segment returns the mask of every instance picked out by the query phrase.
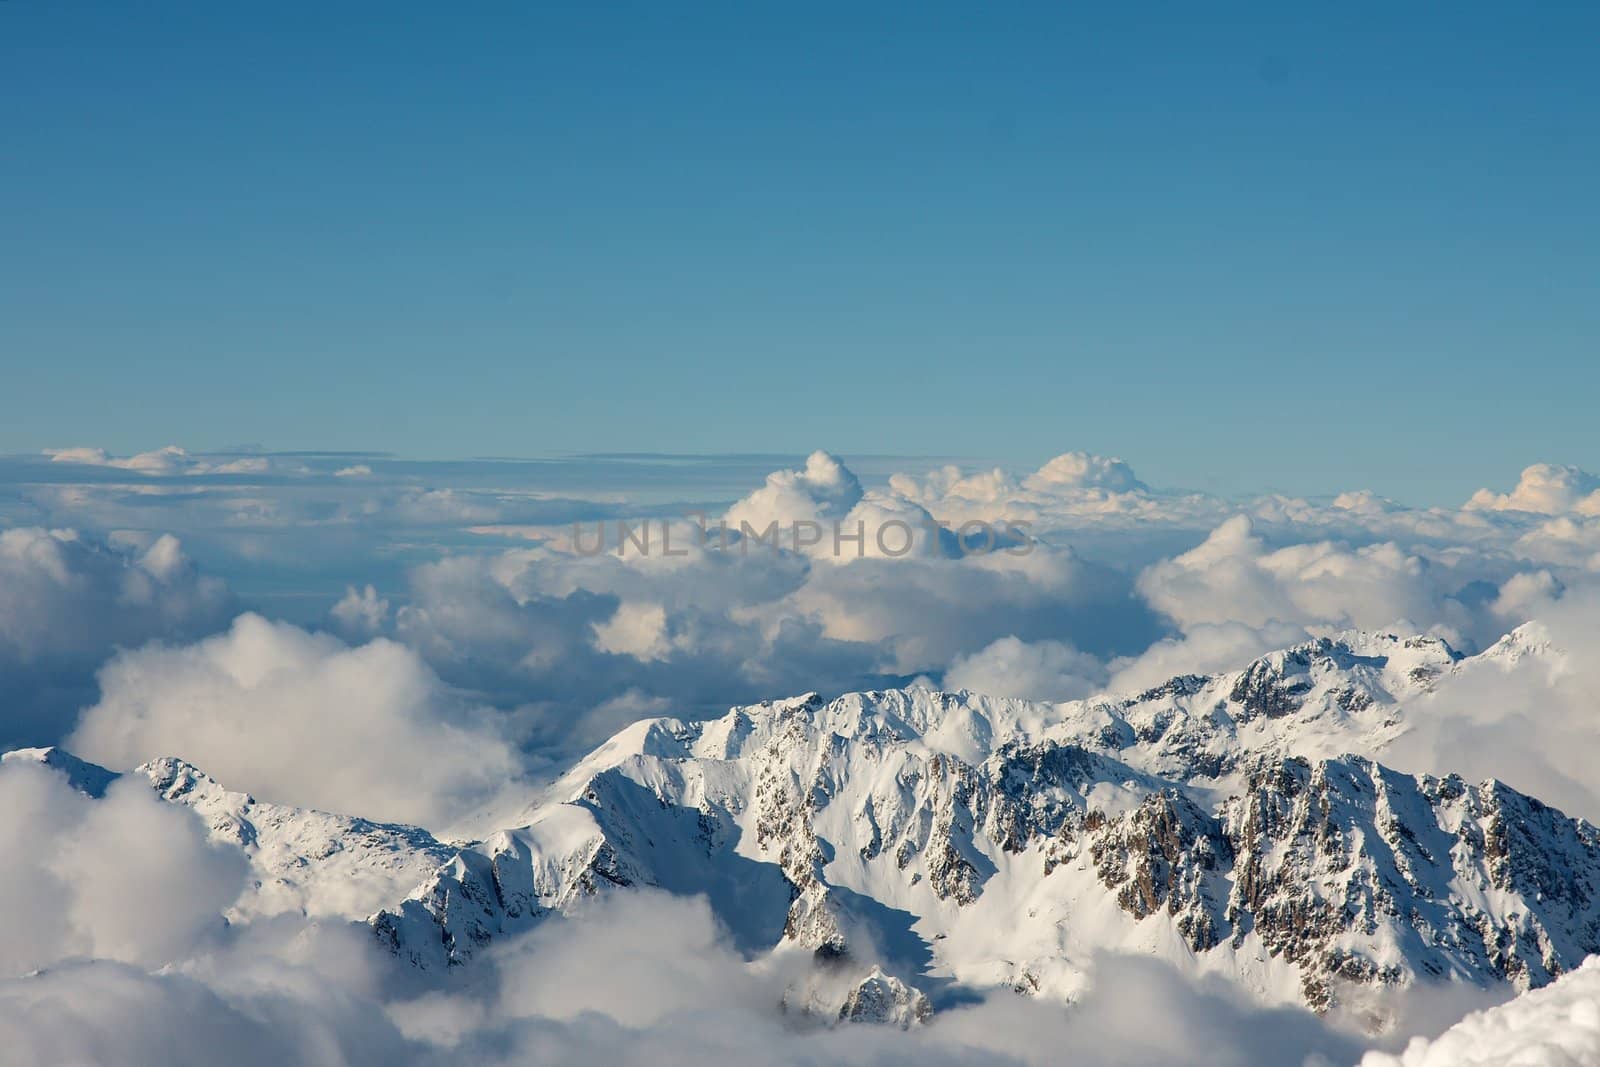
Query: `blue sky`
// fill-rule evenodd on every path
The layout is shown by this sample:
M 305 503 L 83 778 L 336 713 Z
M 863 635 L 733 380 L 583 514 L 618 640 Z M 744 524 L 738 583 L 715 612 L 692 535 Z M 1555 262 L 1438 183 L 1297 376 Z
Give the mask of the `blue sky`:
M 381 449 L 437 457 L 619 450 L 943 454 L 1026 464 L 1074 447 L 1124 456 L 1152 483 L 1225 491 L 1369 487 L 1414 501 L 1453 503 L 1539 459 L 1600 468 L 1593 399 L 1599 392 L 1600 182 L 1600 12 L 1588 5 L 1346 6 L 1296 14 L 1282 5 L 1042 6 L 614 5 L 603 11 L 541 5 L 105 3 L 0 2 L 0 87 L 8 106 L 0 142 L 0 452 L 75 445 Z

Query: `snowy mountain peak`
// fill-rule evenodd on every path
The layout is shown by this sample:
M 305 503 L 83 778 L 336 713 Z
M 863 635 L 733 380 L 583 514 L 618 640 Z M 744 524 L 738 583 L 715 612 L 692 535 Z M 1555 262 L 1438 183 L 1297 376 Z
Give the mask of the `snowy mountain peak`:
M 0 762 L 36 763 L 61 773 L 73 788 L 93 798 L 102 797 L 109 785 L 120 776 L 114 772 L 79 758 L 59 747 L 13 749 L 0 755 Z
M 1400 773 L 1375 758 L 1435 691 L 1515 645 L 1558 657 L 1525 629 L 1471 661 L 1436 638 L 1344 633 L 1268 654 L 1229 674 L 1179 677 L 1130 697 L 1049 704 L 916 688 L 764 701 L 704 722 L 657 717 L 627 726 L 554 782 L 513 825 L 466 844 L 442 842 L 424 830 L 257 801 L 170 757 L 138 768 L 165 800 L 192 808 L 216 836 L 244 849 L 258 877 L 235 911 L 247 916 L 288 910 L 367 921 L 382 943 L 417 968 L 445 971 L 468 963 L 488 944 L 624 886 L 703 895 L 742 952 L 809 955 L 822 965 L 792 1001 L 814 1017 L 912 1025 L 961 988 L 1000 988 L 1069 999 L 1081 992 L 1090 959 L 1106 949 L 1155 955 L 1193 973 L 1224 974 L 1262 999 L 1328 1010 L 1350 985 L 1383 988 L 1430 981 L 1540 987 L 1600 949 L 1600 832 L 1498 782 Z M 10 753 L 48 763 L 91 783 L 107 772 L 62 754 Z
M 1226 973 L 1264 997 L 1328 1009 L 1345 983 L 1402 985 L 1425 979 L 1540 986 L 1600 947 L 1600 841 L 1594 829 L 1498 783 L 1410 775 L 1329 746 L 1352 739 L 1381 740 L 1400 727 L 1406 700 L 1424 695 L 1462 660 L 1442 640 L 1349 634 L 1273 653 L 1230 675 L 1182 678 L 1124 701 L 1047 705 L 917 689 L 802 698 L 737 708 L 713 722 L 654 719 L 627 728 L 566 774 L 524 825 L 465 850 L 374 925 L 395 950 L 423 967 L 464 964 L 484 943 L 616 886 L 645 885 L 706 894 L 742 946 L 786 946 L 885 972 L 936 999 L 943 984 L 1007 985 L 1029 992 L 1073 996 L 1088 956 L 1107 947 L 1158 953 L 1187 968 Z
M 319 916 L 363 919 L 398 899 L 456 852 L 420 828 L 372 822 L 364 819 L 258 801 L 249 794 L 231 791 L 197 768 L 181 759 L 166 757 L 141 765 L 134 773 L 146 777 L 162 799 L 191 808 L 206 824 L 212 837 L 239 846 L 251 860 L 256 876 L 253 887 L 234 908 L 240 916 L 270 915 L 286 911 Z
M 1477 658 L 1486 662 L 1494 662 L 1508 668 L 1530 660 L 1559 665 L 1567 653 L 1555 644 L 1546 625 L 1537 621 L 1531 621 L 1521 625 L 1503 637 Z

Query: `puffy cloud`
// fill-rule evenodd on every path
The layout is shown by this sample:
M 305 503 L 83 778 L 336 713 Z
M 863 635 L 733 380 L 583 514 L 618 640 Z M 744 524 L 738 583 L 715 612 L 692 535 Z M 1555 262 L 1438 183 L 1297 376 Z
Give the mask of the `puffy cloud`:
M 520 706 L 551 758 L 602 738 L 592 732 L 630 707 L 671 707 L 675 715 L 718 714 L 732 704 L 810 690 L 833 692 L 892 684 L 919 672 L 936 672 L 1006 636 L 1025 642 L 1072 642 L 1089 655 L 1126 654 L 1142 648 L 1164 628 L 1132 591 L 1127 575 L 1086 562 L 1066 547 L 1015 544 L 969 529 L 964 552 L 959 530 L 939 532 L 939 552 L 900 552 L 906 536 L 927 537 L 932 520 L 922 507 L 891 494 L 860 491 L 857 478 L 832 457 L 818 452 L 803 469 L 778 472 L 728 512 L 727 520 L 761 526 L 811 520 L 828 527 L 819 545 L 733 537 L 724 546 L 715 530 L 703 541 L 695 525 L 650 520 L 647 552 L 637 546 L 646 536 L 643 523 L 631 523 L 636 540 L 625 545 L 613 524 L 573 531 L 573 538 L 489 555 L 458 555 L 415 568 L 389 633 L 414 648 L 450 682 L 484 691 L 503 706 Z M 346 596 L 333 617 L 341 633 L 366 633 L 369 599 L 363 594 Z M 830 529 L 835 522 L 863 543 L 845 542 L 836 558 Z M 898 521 L 884 546 L 875 534 Z M 671 555 L 662 549 L 663 528 L 670 530 Z
M 1390 542 L 1354 548 L 1327 541 L 1269 550 L 1247 516 L 1229 518 L 1194 549 L 1142 572 L 1137 587 L 1152 605 L 1186 628 L 1201 623 L 1239 623 L 1257 628 L 1273 623 L 1374 629 L 1456 627 L 1467 621 L 1464 611 L 1448 595 L 1464 582 L 1449 571 Z
M 205 936 L 222 928 L 221 912 L 242 890 L 247 869 L 241 853 L 209 844 L 200 822 L 189 811 L 162 804 L 143 782 L 114 781 L 101 801 L 74 792 L 62 775 L 27 761 L 9 759 L 0 765 L 0 908 L 14 919 L 0 930 L 0 976 L 19 975 L 73 956 L 89 956 L 154 967 L 188 954 Z
M 1068 1008 L 1003 991 L 953 1004 L 910 1032 L 879 1026 L 828 1027 L 798 1014 L 796 990 L 804 985 L 810 960 L 781 955 L 745 960 L 734 951 L 703 900 L 634 892 L 601 899 L 580 919 L 551 922 L 492 951 L 487 972 L 469 976 L 467 988 L 431 993 L 390 1005 L 391 1014 L 413 1040 L 475 1063 L 697 1063 L 715 1059 L 765 1065 L 820 1063 L 875 1064 L 1056 1063 L 1065 1047 L 1081 1067 L 1148 1067 L 1180 1061 L 1202 1067 L 1352 1062 L 1359 1047 L 1302 1010 L 1262 1009 L 1215 980 L 1196 983 L 1160 963 L 1110 956 L 1099 959 L 1084 1000 Z
M 69 745 L 88 759 L 123 769 L 160 756 L 180 756 L 234 787 L 269 799 L 392 820 L 442 824 L 512 782 L 520 762 L 496 715 L 448 687 L 410 649 L 384 638 L 353 648 L 334 638 L 246 613 L 228 631 L 187 646 L 154 645 L 119 653 L 100 671 L 101 699 L 86 711 Z
M 392 633 L 426 659 L 447 681 L 482 692 L 500 706 L 517 707 L 540 754 L 556 762 L 584 751 L 624 724 L 616 718 L 631 708 L 657 714 L 667 701 L 676 716 L 702 717 L 779 692 L 858 688 L 886 681 L 874 667 L 880 651 L 826 636 L 820 623 L 791 612 L 767 626 L 751 615 L 761 606 L 780 603 L 806 582 L 813 564 L 793 552 L 702 549 L 686 538 L 687 558 L 606 554 L 586 557 L 547 548 L 519 549 L 487 556 L 456 556 L 412 570 L 408 600 L 394 615 Z
M 330 616 L 338 629 L 347 636 L 369 638 L 381 632 L 390 615 L 390 601 L 379 596 L 374 586 L 369 583 L 359 591 L 353 586 L 348 586 L 344 597 L 330 609 Z
M 19 1062 L 37 1063 L 171 1065 L 316 1063 L 334 1065 L 369 1063 L 440 1064 L 444 1059 L 405 1041 L 384 1011 L 385 986 L 399 976 L 367 932 L 354 926 L 318 924 L 287 916 L 269 921 L 229 927 L 196 946 L 193 953 L 155 970 L 102 959 L 66 960 L 40 973 L 0 982 L 0 1046 Z
M 248 1067 L 275 1067 L 282 1064 L 428 1063 L 431 1059 L 415 1055 L 374 1004 L 353 1000 L 336 987 L 320 988 L 302 972 L 263 964 L 244 968 L 240 976 L 260 984 L 238 988 L 233 980 L 208 984 L 182 972 L 151 973 L 105 960 L 68 963 L 37 976 L 0 983 L 0 1042 L 18 1063 L 205 1067 L 219 1063 Z
M 198 820 L 159 802 L 141 782 L 113 782 L 102 801 L 92 804 L 75 830 L 56 840 L 53 867 L 68 889 L 68 924 L 86 938 L 86 955 L 152 966 L 180 956 L 207 932 L 220 927 L 218 913 L 238 896 L 247 868 L 238 852 L 209 844 Z
M 803 469 L 777 471 L 768 476 L 764 485 L 729 509 L 726 516 L 729 525 L 737 531 L 744 522 L 760 531 L 773 521 L 785 526 L 794 521 L 842 518 L 863 498 L 862 488 L 857 477 L 833 455 L 819 450 L 809 456 Z
M 1371 1051 L 1360 1061 L 1360 1067 L 1583 1067 L 1600 1063 L 1600 957 L 1591 957 L 1582 967 L 1545 988 L 1532 991 L 1498 1007 L 1471 1014 L 1435 1039 L 1416 1038 L 1400 1055 Z
M 1377 516 L 1388 515 L 1398 510 L 1398 505 L 1367 490 L 1341 492 L 1336 496 L 1331 505 L 1334 509 L 1350 512 L 1366 516 Z
M 928 503 L 958 500 L 981 504 L 1002 503 L 1016 499 L 1022 490 L 1019 483 L 1008 473 L 999 468 L 967 474 L 955 465 L 946 465 L 928 473 L 920 480 L 904 473 L 896 473 L 889 478 L 889 486 L 893 491 L 907 499 Z
M 631 656 L 642 661 L 663 660 L 671 649 L 666 637 L 666 613 L 663 605 L 644 603 L 621 603 L 608 621 L 593 624 L 596 648 L 604 652 Z
M 1067 640 L 1096 655 L 1114 654 L 1143 647 L 1162 631 L 1150 611 L 1134 597 L 1125 576 L 1085 561 L 1067 549 L 1041 546 L 1024 556 L 1000 552 L 954 559 L 865 560 L 847 567 L 818 568 L 791 597 L 761 610 L 769 627 L 797 613 L 820 621 L 826 637 L 880 648 L 885 669 L 907 674 L 936 669 L 1005 635 L 1026 641 Z
M 1002 991 L 953 1006 L 911 1031 L 867 1025 L 833 1027 L 781 1007 L 786 986 L 809 960 L 739 957 L 703 902 L 630 891 L 600 901 L 580 919 L 555 919 L 497 947 L 468 972 L 422 989 L 384 980 L 367 949 L 333 929 L 296 923 L 229 930 L 223 944 L 155 972 L 104 960 L 65 963 L 33 976 L 0 981 L 0 1045 L 24 1062 L 192 1064 L 298 1062 L 340 1064 L 381 1062 L 400 1065 L 679 1064 L 725 1061 L 759 1065 L 848 1064 L 1053 1064 L 1066 1047 L 1081 1067 L 1148 1067 L 1180 1061 L 1200 1067 L 1255 1067 L 1352 1062 L 1360 1050 L 1304 1011 L 1259 1008 L 1218 982 L 1196 983 L 1153 961 L 1102 958 L 1084 1000 L 1068 1009 Z
M 1491 606 L 1494 613 L 1517 624 L 1527 621 L 1539 610 L 1559 597 L 1563 590 L 1563 585 L 1549 570 L 1541 569 L 1536 571 L 1526 571 L 1515 574 L 1502 584 Z
M 200 574 L 171 535 L 96 541 L 70 530 L 0 529 L 0 670 L 7 678 L 8 698 L 0 719 L 0 744 L 49 744 L 58 740 L 84 702 L 92 697 L 93 671 L 115 647 L 136 645 L 157 638 L 188 638 L 215 629 L 227 620 L 233 600 L 221 580 Z
M 80 537 L 75 531 L 22 528 L 0 531 L 0 649 L 20 663 L 96 653 L 111 645 L 182 631 L 193 626 L 196 618 L 210 621 L 228 600 L 221 582 L 199 576 L 183 554 L 178 539 L 165 534 L 142 548 L 120 549 Z
M 1388 750 L 1385 760 L 1406 770 L 1461 774 L 1472 781 L 1494 777 L 1574 815 L 1600 821 L 1600 735 L 1593 725 L 1600 720 L 1600 664 L 1588 651 L 1600 646 L 1600 586 L 1593 581 L 1538 597 L 1542 584 L 1534 578 L 1512 592 L 1519 610 L 1536 618 L 1473 660 L 1426 699 L 1415 702 L 1407 709 L 1408 730 Z
M 894 494 L 922 505 L 939 518 L 952 524 L 968 521 L 1016 521 L 1029 523 L 1033 532 L 1070 532 L 1076 536 L 1096 528 L 1114 528 L 1122 535 L 1136 523 L 1156 527 L 1191 527 L 1218 520 L 1228 512 L 1224 501 L 1195 494 L 1155 494 L 1138 478 L 1124 460 L 1068 451 L 1020 480 L 999 468 L 968 473 L 951 464 L 934 470 L 919 478 L 901 472 L 888 480 Z
M 965 544 L 959 532 L 942 529 L 926 509 L 901 494 L 862 490 L 858 478 L 833 455 L 819 451 L 812 454 L 803 469 L 779 471 L 769 475 L 764 486 L 735 503 L 722 518 L 714 536 L 724 538 L 724 527 L 743 551 L 754 545 L 771 543 L 819 560 L 843 565 L 860 559 L 895 559 L 923 556 L 951 557 L 1013 545 L 1019 540 L 1008 530 L 970 530 Z
M 778 1009 L 801 961 L 770 958 L 747 962 L 736 956 L 702 902 L 630 893 L 610 900 L 582 921 L 548 925 L 496 958 L 498 995 L 493 1008 L 477 1017 L 458 1000 L 449 1045 L 458 1055 L 475 1055 L 509 1038 L 516 1062 L 703 1062 L 714 1057 L 755 1064 L 854 1063 L 1056 1063 L 1065 1047 L 1081 1067 L 1147 1067 L 1181 1061 L 1199 1067 L 1298 1064 L 1313 1056 L 1337 1056 L 1346 1063 L 1357 1055 L 1354 1044 L 1302 1011 L 1261 1009 L 1217 982 L 1195 983 L 1162 964 L 1119 957 L 1098 959 L 1087 996 L 1069 1009 L 1002 991 L 944 1011 L 909 1032 L 874 1026 L 823 1028 Z
M 1099 456 L 1079 451 L 1058 455 L 1025 480 L 1024 484 L 1029 488 L 1038 490 L 1095 489 L 1116 493 L 1142 492 L 1149 488 L 1136 478 L 1131 467 L 1121 459 Z
M 608 465 L 577 460 L 564 463 L 412 463 L 371 456 L 290 454 L 196 453 L 174 448 L 132 470 L 119 465 L 126 457 L 106 456 L 107 463 L 67 462 L 68 458 L 98 460 L 97 450 L 56 460 L 38 456 L 0 456 L 0 523 L 77 528 L 86 531 L 137 531 L 149 537 L 167 531 L 179 532 L 189 553 L 235 588 L 249 591 L 252 604 L 304 622 L 324 613 L 349 585 L 397 591 L 409 566 L 435 559 L 446 549 L 490 547 L 519 531 L 614 514 L 620 505 L 604 484 L 579 485 L 583 473 L 604 479 Z M 549 490 L 551 481 L 577 495 L 563 496 Z M 342 473 L 354 466 L 368 473 Z
M 1234 510 L 1225 500 L 1195 494 L 1155 493 L 1138 480 L 1122 461 L 1080 453 L 1067 453 L 1021 480 L 998 468 L 968 473 L 950 464 L 917 477 L 899 472 L 888 479 L 892 494 L 921 506 L 951 528 L 967 523 L 985 523 L 998 528 L 1017 525 L 1046 543 L 1067 544 L 1121 568 L 1152 560 L 1193 543 L 1190 532 L 1208 528 Z
M 1538 524 L 1523 534 L 1512 547 L 1516 553 L 1530 560 L 1600 573 L 1600 519 L 1563 515 Z
M 631 1028 L 648 1027 L 676 1014 L 703 1012 L 714 1006 L 757 1016 L 775 1011 L 784 988 L 749 969 L 729 945 L 704 897 L 683 898 L 652 892 L 601 899 L 578 921 L 550 923 L 496 956 L 498 987 L 495 1011 L 505 1018 L 543 1017 L 566 1021 L 592 1012 Z
M 11 918 L 0 930 L 0 1045 L 9 1063 L 137 1064 L 429 1062 L 407 1047 L 374 998 L 381 995 L 386 967 L 369 932 L 340 924 L 321 926 L 293 917 L 229 926 L 222 915 L 245 887 L 250 867 L 235 846 L 212 843 L 201 820 L 187 807 L 162 803 L 141 777 L 122 778 L 95 800 L 71 787 L 63 774 L 19 753 L 0 762 L 0 905 Z
M 957 658 L 945 673 L 942 685 L 947 690 L 963 689 L 991 695 L 1050 701 L 1081 699 L 1092 694 L 1106 684 L 1106 670 L 1102 661 L 1061 642 L 1047 640 L 1031 643 L 1009 636 L 997 640 L 977 652 Z
M 1600 477 L 1575 467 L 1539 463 L 1524 469 L 1516 486 L 1507 494 L 1498 494 L 1486 488 L 1478 490 L 1464 506 L 1471 510 L 1518 511 L 1549 515 L 1575 513 L 1600 517 Z
M 1002 656 L 1008 636 L 1040 657 L 1034 692 L 1076 692 L 1087 684 L 1157 682 L 1162 669 L 1222 669 L 1311 632 L 1350 625 L 1436 629 L 1467 647 L 1494 639 L 1516 615 L 1527 585 L 1506 580 L 1545 571 L 1556 584 L 1571 583 L 1577 549 L 1530 566 L 1533 549 L 1505 547 L 1532 537 L 1530 521 L 1508 512 L 1419 513 L 1352 493 L 1329 507 L 1287 497 L 1257 501 L 1247 518 L 1222 523 L 1221 501 L 1150 493 L 1120 461 L 1071 452 L 1022 482 L 1001 471 L 936 470 L 920 481 L 897 474 L 886 490 L 869 488 L 836 457 L 817 452 L 795 469 L 774 472 L 726 512 L 735 523 L 817 521 L 825 528 L 816 545 L 772 547 L 735 538 L 726 550 L 700 545 L 690 524 L 674 523 L 674 558 L 659 553 L 660 517 L 652 520 L 658 550 L 645 557 L 561 551 L 569 527 L 516 526 L 535 546 L 491 553 L 442 539 L 487 519 L 557 514 L 562 502 L 461 484 L 434 489 L 395 482 L 385 461 L 374 478 L 335 478 L 349 460 L 311 460 L 323 504 L 253 485 L 261 553 L 251 564 L 252 584 L 281 583 L 281 556 L 302 554 L 299 536 L 278 533 L 304 525 L 319 569 L 311 580 L 333 582 L 325 625 L 354 643 L 386 635 L 410 647 L 450 684 L 504 709 L 539 759 L 561 760 L 636 707 L 696 716 L 781 693 L 879 686 L 957 667 L 970 672 Z M 983 550 L 981 532 L 964 553 L 949 530 L 926 546 L 933 514 L 948 523 L 1041 517 L 1049 535 L 1026 555 Z M 1047 677 L 1056 644 L 1097 658 Z M 876 542 L 882 530 L 897 549 L 901 522 L 923 543 L 898 558 Z M 865 532 L 859 559 L 850 540 L 833 556 L 831 526 Z M 410 557 L 379 550 L 389 537 L 406 538 Z M 180 513 L 217 504 L 210 488 Z M 348 554 L 358 582 L 348 585 L 338 554 Z M 257 535 L 228 520 L 243 546 Z M 143 565 L 165 574 L 157 552 Z

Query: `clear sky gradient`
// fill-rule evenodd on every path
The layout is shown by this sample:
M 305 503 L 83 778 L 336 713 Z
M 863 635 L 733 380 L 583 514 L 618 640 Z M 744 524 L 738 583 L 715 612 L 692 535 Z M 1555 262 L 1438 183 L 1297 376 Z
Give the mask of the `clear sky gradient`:
M 953 453 L 1024 465 L 1072 448 L 1122 455 L 1151 483 L 1227 491 L 1375 489 L 1415 501 L 1453 503 L 1539 459 L 1600 468 L 1600 210 L 1600 7 L 1591 4 L 1317 5 L 638 4 L 202 3 L 0 0 L 0 452 L 72 445 L 385 449 L 435 457 L 608 450 Z

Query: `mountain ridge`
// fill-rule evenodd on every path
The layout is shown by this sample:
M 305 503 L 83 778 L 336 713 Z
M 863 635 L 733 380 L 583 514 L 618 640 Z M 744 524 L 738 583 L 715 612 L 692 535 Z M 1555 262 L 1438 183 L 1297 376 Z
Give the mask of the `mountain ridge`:
M 999 987 L 1069 1000 L 1081 993 L 1091 956 L 1104 950 L 1152 953 L 1193 974 L 1222 973 L 1263 1001 L 1330 1011 L 1348 991 L 1447 981 L 1528 989 L 1544 985 L 1600 949 L 1600 831 L 1499 782 L 1403 773 L 1374 758 L 1407 728 L 1412 709 L 1466 672 L 1562 653 L 1526 626 L 1476 657 L 1464 657 L 1438 638 L 1354 633 L 1310 640 L 1215 676 L 1182 675 L 1133 695 L 1051 704 L 915 688 L 767 701 L 694 723 L 662 716 L 628 725 L 553 782 L 513 826 L 455 843 L 415 828 L 255 801 L 171 757 L 138 768 L 164 799 L 193 808 L 216 836 L 245 848 L 258 875 L 253 891 L 234 909 L 240 919 L 285 910 L 365 922 L 397 957 L 424 971 L 463 967 L 489 944 L 618 887 L 704 894 L 741 952 L 809 956 L 839 978 L 796 998 L 823 1016 L 913 1024 L 964 990 Z M 28 756 L 85 778 L 82 761 L 38 749 Z

